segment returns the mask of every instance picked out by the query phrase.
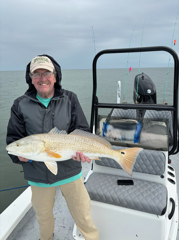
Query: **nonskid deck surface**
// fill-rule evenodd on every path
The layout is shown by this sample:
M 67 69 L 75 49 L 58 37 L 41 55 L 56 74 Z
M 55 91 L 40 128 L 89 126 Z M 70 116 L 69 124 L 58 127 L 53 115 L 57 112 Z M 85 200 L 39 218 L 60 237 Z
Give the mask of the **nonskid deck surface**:
M 74 240 L 72 233 L 74 225 L 74 222 L 69 212 L 64 199 L 59 188 L 57 186 L 56 190 L 56 194 L 55 198 L 56 198 L 54 209 L 55 224 L 54 239 L 55 240 Z M 38 223 L 35 216 L 34 210 L 31 208 L 29 211 L 17 226 L 15 229 L 7 239 L 8 240 L 39 240 L 39 234 Z M 170 157 L 172 161 L 171 167 L 172 165 L 175 169 L 177 177 L 177 190 L 179 196 L 179 163 L 178 158 L 179 160 L 179 154 Z M 83 169 L 83 179 L 87 174 L 90 169 L 90 164 L 86 163 L 82 163 Z M 177 239 L 178 240 L 179 240 L 179 234 L 178 232 Z

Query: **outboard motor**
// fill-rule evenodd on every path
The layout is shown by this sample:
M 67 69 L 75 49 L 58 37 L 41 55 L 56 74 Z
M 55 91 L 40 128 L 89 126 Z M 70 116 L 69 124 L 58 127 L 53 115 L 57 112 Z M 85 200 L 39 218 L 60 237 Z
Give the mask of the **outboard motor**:
M 133 97 L 134 103 L 139 104 L 137 103 L 144 104 L 156 104 L 157 102 L 156 88 L 155 85 L 148 75 L 147 75 L 143 73 L 136 75 L 136 76 L 134 80 L 134 84 Z
M 135 104 L 156 104 L 157 102 L 157 98 L 156 89 L 155 85 L 149 76 L 143 73 L 136 75 L 135 80 L 134 78 L 134 82 L 133 99 Z M 140 119 L 141 118 L 144 116 L 145 112 L 145 110 L 137 110 L 137 115 Z

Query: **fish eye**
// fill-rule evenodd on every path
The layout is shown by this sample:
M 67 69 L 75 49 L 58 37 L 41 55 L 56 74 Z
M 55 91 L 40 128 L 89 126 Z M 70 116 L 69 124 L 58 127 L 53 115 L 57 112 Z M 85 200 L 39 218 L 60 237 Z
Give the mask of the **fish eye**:
M 16 146 L 19 147 L 21 145 L 17 143 Z

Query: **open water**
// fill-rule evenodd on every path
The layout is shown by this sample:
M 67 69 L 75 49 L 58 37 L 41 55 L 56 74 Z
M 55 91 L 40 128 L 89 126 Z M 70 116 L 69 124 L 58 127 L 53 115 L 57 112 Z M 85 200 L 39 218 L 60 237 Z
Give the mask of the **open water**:
M 6 136 L 7 126 L 10 115 L 10 109 L 15 99 L 24 94 L 28 87 L 25 81 L 25 71 L 10 71 L 8 72 L 0 72 L 0 213 L 27 188 L 22 188 L 5 191 L 1 191 L 1 190 L 19 187 L 27 185 L 27 181 L 23 177 L 22 167 L 17 164 L 13 164 L 11 160 L 7 154 L 5 149 L 6 145 Z M 117 99 L 117 82 L 121 80 L 122 88 L 122 94 L 121 98 L 123 101 L 125 80 L 126 79 L 125 101 L 129 103 L 133 103 L 133 84 L 135 76 L 138 74 L 138 69 L 132 69 L 132 71 L 126 75 L 126 69 L 100 69 L 97 73 L 98 82 L 97 89 L 97 95 L 99 99 L 99 102 L 112 103 L 116 103 Z M 90 123 L 91 106 L 92 96 L 92 70 L 62 70 L 62 87 L 76 93 L 88 121 Z M 143 72 L 148 75 L 152 79 L 156 86 L 157 92 L 157 102 L 162 104 L 164 95 L 167 72 L 167 68 L 144 68 L 140 69 L 140 73 Z M 169 104 L 173 104 L 173 68 L 170 68 L 167 82 L 165 102 Z M 104 114 L 104 110 L 101 110 L 100 114 Z

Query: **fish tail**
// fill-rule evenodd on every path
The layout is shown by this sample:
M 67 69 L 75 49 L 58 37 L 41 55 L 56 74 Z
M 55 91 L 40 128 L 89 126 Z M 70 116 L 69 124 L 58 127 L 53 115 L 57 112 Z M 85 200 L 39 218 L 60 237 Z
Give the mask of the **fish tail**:
M 129 149 L 117 150 L 116 151 L 116 157 L 118 158 L 118 162 L 125 171 L 130 175 L 132 175 L 132 171 L 137 157 L 139 153 L 142 149 L 143 148 L 127 148 Z

